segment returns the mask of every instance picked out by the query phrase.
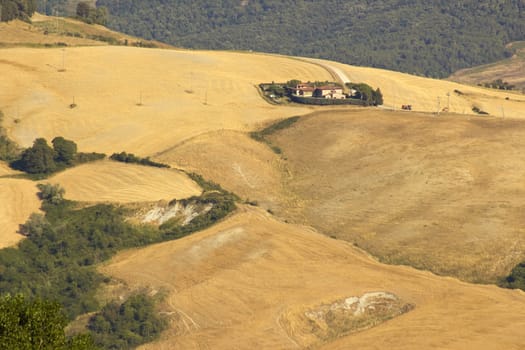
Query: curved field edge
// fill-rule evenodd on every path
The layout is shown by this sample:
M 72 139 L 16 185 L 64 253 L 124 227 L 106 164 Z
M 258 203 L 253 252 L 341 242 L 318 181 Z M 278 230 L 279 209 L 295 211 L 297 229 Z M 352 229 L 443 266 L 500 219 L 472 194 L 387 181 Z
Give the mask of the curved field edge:
M 123 281 L 131 288 L 150 287 L 167 291 L 163 311 L 172 315 L 171 328 L 162 335 L 159 341 L 142 346 L 141 349 L 175 348 L 194 349 L 205 346 L 216 349 L 228 349 L 232 347 L 283 348 L 298 348 L 297 335 L 308 344 L 318 341 L 307 328 L 297 327 L 293 333 L 279 322 L 284 316 L 296 323 L 294 310 L 304 310 L 316 305 L 330 304 L 336 300 L 383 291 L 391 293 L 416 306 L 411 311 L 363 332 L 358 332 L 331 342 L 321 341 L 322 348 L 346 348 L 355 346 L 361 349 L 373 349 L 384 346 L 393 349 L 413 349 L 428 348 L 437 343 L 446 343 L 448 349 L 462 349 L 477 345 L 481 349 L 516 348 L 523 344 L 519 330 L 525 324 L 525 320 L 516 307 L 525 303 L 524 294 L 491 286 L 473 285 L 406 267 L 384 265 L 363 254 L 347 243 L 324 236 L 305 227 L 284 223 L 257 208 L 243 206 L 239 212 L 216 226 L 180 240 L 127 251 L 118 255 L 102 268 L 103 272 Z

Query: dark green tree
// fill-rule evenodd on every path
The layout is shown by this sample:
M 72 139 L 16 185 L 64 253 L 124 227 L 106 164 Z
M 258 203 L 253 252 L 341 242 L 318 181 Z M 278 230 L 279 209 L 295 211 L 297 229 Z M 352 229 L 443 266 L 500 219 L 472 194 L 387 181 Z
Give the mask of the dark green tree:
M 0 349 L 21 350 L 29 349 L 36 350 L 64 350 L 68 349 L 81 350 L 96 349 L 89 336 L 83 335 L 68 339 L 65 334 L 64 328 L 67 324 L 67 320 L 62 312 L 59 303 L 38 299 L 30 301 L 25 299 L 22 295 L 11 296 L 11 295 L 0 296 Z
M 71 165 L 75 158 L 77 151 L 77 147 L 76 143 L 70 140 L 67 140 L 62 137 L 55 137 L 52 141 L 54 152 L 55 150 L 55 161 L 58 162 L 63 163 L 67 165 Z
M 82 1 L 78 3 L 76 9 L 76 15 L 81 18 L 86 19 L 90 16 L 91 8 L 90 4 L 89 3 L 85 1 Z
M 383 104 L 384 103 L 383 98 L 383 96 L 381 91 L 378 87 L 373 93 L 374 105 L 378 106 Z
M 15 162 L 12 167 L 33 174 L 46 174 L 51 173 L 56 170 L 55 153 L 53 149 L 49 146 L 44 138 L 39 138 L 34 141 L 33 146 L 25 150 L 22 154 L 20 160 Z
M 160 317 L 155 310 L 153 300 L 145 295 L 139 294 L 131 297 L 121 305 L 115 302 L 106 305 L 99 314 L 93 316 L 89 322 L 88 328 L 92 331 L 96 343 L 100 346 L 111 349 L 129 349 L 153 340 L 158 337 L 167 324 L 166 320 Z

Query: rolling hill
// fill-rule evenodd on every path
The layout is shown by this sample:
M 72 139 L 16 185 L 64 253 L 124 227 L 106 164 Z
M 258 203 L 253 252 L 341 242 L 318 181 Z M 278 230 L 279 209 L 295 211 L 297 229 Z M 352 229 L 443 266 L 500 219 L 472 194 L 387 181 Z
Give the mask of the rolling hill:
M 504 60 L 476 67 L 463 69 L 451 75 L 448 79 L 454 81 L 473 85 L 490 83 L 498 79 L 515 86 L 515 90 L 525 90 L 525 42 L 516 42 L 508 45 L 508 49 L 512 50 L 512 56 Z
M 510 42 L 525 39 L 524 11 L 525 5 L 522 0 L 505 1 L 501 0 L 462 1 L 382 0 L 359 2 L 347 2 L 335 0 L 314 1 L 276 0 L 226 0 L 213 2 L 202 0 L 98 0 L 96 5 L 108 7 L 111 14 L 109 27 L 144 38 L 161 40 L 177 46 L 198 49 L 253 50 L 299 56 L 318 57 L 355 65 L 383 68 L 432 77 L 445 77 L 457 70 L 502 59 L 510 53 L 504 46 Z
M 453 349 L 519 349 L 525 344 L 520 331 L 525 324 L 525 319 L 521 313 L 525 300 L 524 292 L 500 289 L 493 286 L 472 285 L 405 267 L 383 265 L 346 243 L 326 237 L 308 228 L 280 222 L 259 209 L 242 208 L 240 212 L 212 228 L 178 241 L 164 243 L 143 249 L 123 252 L 101 270 L 127 284 L 127 288 L 149 288 L 152 292 L 161 291 L 167 294 L 162 312 L 171 316 L 171 330 L 165 333 L 159 341 L 141 347 L 141 349 L 200 349 L 204 348 L 221 349 L 239 348 L 278 349 L 318 348 L 323 349 L 436 349 L 440 348 Z M 337 339 L 348 326 L 343 323 L 330 323 L 333 338 L 317 337 L 315 331 L 324 324 L 321 305 L 337 310 L 337 301 L 374 293 L 389 293 L 414 306 L 412 310 L 389 320 L 375 319 L 376 327 Z M 303 319 L 310 312 L 317 312 L 317 319 Z M 374 317 L 374 313 L 365 315 L 365 319 Z
M 171 165 L 175 169 L 158 169 L 106 161 L 83 165 L 57 174 L 45 181 L 65 186 L 67 198 L 85 202 L 146 202 L 184 198 L 200 192 L 200 187 L 177 169 L 195 172 L 233 192 L 248 203 L 215 226 L 182 239 L 122 252 L 99 269 L 113 278 L 114 290 L 100 290 L 101 298 L 118 297 L 146 288 L 153 294 L 167 295 L 161 307 L 171 324 L 159 341 L 142 347 L 146 349 L 196 348 L 380 348 L 403 349 L 439 348 L 522 349 L 525 345 L 522 335 L 525 293 L 463 281 L 494 282 L 524 257 L 522 192 L 525 95 L 514 92 L 500 91 L 373 68 L 351 66 L 330 61 L 247 52 L 198 51 L 117 46 L 25 47 L 0 48 L 0 108 L 4 113 L 2 125 L 9 137 L 25 147 L 37 137 L 74 139 L 82 152 L 129 152 Z M 327 107 L 269 104 L 259 94 L 257 83 L 295 79 L 315 81 L 333 80 L 339 73 L 382 89 L 385 103 L 381 108 Z M 0 217 L 4 247 L 15 243 L 17 226 L 40 206 L 34 182 L 12 178 L 13 172 L 0 164 Z M 302 116 L 295 124 L 266 138 L 280 153 L 250 137 L 249 133 L 291 116 Z M 408 265 L 464 280 L 441 276 L 409 267 L 388 265 L 383 262 Z M 400 111 L 401 104 L 413 104 L 413 112 Z M 489 114 L 474 113 L 474 107 Z

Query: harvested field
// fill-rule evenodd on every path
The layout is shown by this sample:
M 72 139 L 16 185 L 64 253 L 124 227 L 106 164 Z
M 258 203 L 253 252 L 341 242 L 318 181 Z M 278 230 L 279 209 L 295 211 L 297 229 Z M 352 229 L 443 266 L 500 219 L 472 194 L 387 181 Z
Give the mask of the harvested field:
M 519 349 L 525 346 L 521 331 L 525 325 L 525 318 L 521 311 L 525 305 L 525 295 L 521 292 L 500 289 L 492 286 L 472 285 L 405 267 L 381 265 L 345 242 L 332 239 L 303 227 L 281 223 L 259 210 L 243 208 L 239 213 L 210 229 L 179 240 L 121 253 L 101 270 L 126 282 L 130 288 L 147 287 L 158 290 L 165 290 L 168 294 L 163 311 L 171 316 L 173 326 L 164 333 L 160 341 L 140 347 L 143 349 L 233 349 L 297 349 L 309 344 L 325 344 L 326 349 L 336 348 L 381 349 L 427 349 L 431 348 L 462 349 Z M 298 309 L 309 310 L 313 306 L 352 296 L 371 295 L 394 295 L 416 306 L 413 310 L 374 327 L 331 342 L 321 342 L 298 325 L 302 320 L 293 317 Z
M 59 184 L 66 189 L 65 197 L 72 200 L 90 202 L 110 202 L 125 203 L 147 201 L 156 201 L 187 198 L 201 193 L 200 187 L 183 173 L 177 170 L 136 165 L 122 163 L 110 161 L 102 161 L 79 166 L 60 173 L 45 181 Z
M 323 67 L 289 58 L 245 53 L 221 52 L 184 51 L 122 47 L 83 47 L 77 48 L 39 50 L 26 48 L 0 50 L 0 75 L 7 77 L 0 82 L 0 95 L 4 97 L 0 105 L 6 116 L 3 124 L 9 136 L 24 147 L 30 145 L 37 136 L 51 139 L 58 135 L 76 141 L 80 150 L 110 153 L 124 151 L 146 156 L 168 149 L 181 142 L 203 133 L 225 129 L 248 130 L 257 128 L 261 123 L 289 116 L 307 113 L 313 109 L 304 106 L 288 107 L 270 105 L 260 97 L 256 84 L 266 81 L 284 81 L 294 78 L 309 80 L 330 80 L 330 75 Z M 58 71 L 64 61 L 65 72 Z M 77 106 L 72 109 L 68 107 L 74 101 Z
M 494 116 L 499 117 L 525 119 L 525 95 L 518 92 L 494 90 L 475 86 L 463 85 L 459 83 L 443 80 L 432 79 L 391 71 L 372 68 L 351 66 L 333 62 L 318 60 L 314 60 L 323 64 L 340 70 L 348 76 L 352 82 L 364 82 L 375 88 L 379 87 L 384 95 L 384 104 L 382 108 L 400 110 L 402 105 L 412 105 L 413 110 L 434 113 L 447 107 L 450 113 L 465 114 L 475 114 L 471 109 L 475 107 Z
M 6 176 L 18 174 L 19 172 L 10 168 L 7 164 L 1 161 L 0 162 L 0 177 L 2 176 Z
M 16 232 L 19 230 L 19 225 L 25 223 L 31 213 L 39 211 L 40 202 L 37 196 L 38 189 L 36 187 L 34 182 L 27 180 L 0 178 L 0 248 L 13 246 L 24 237 Z
M 525 207 L 522 199 L 525 193 L 525 122 L 443 114 L 438 118 L 425 114 L 412 114 L 367 109 L 358 111 L 317 113 L 303 118 L 292 127 L 273 136 L 272 140 L 283 149 L 291 175 L 286 187 L 301 200 L 301 205 L 287 208 L 287 215 L 298 221 L 312 225 L 322 232 L 353 242 L 385 261 L 396 264 L 406 264 L 471 281 L 493 281 L 507 274 L 513 266 L 525 259 Z
M 282 199 L 285 189 L 283 185 L 283 161 L 267 146 L 250 138 L 246 133 L 231 131 L 220 131 L 201 135 L 156 156 L 159 161 L 179 166 L 188 171 L 196 172 L 220 184 L 226 189 L 235 193 L 243 199 L 256 200 L 262 207 L 275 209 L 275 205 Z

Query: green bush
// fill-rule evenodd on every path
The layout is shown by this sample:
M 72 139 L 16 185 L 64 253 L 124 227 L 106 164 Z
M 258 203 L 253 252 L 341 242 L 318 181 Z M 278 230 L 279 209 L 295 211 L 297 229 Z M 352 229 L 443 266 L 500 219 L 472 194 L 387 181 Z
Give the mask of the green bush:
M 500 281 L 499 285 L 506 288 L 517 289 L 521 289 L 525 291 L 525 262 L 521 262 L 516 266 L 513 269 L 510 274 L 501 281 Z
M 50 174 L 57 170 L 57 165 L 55 161 L 55 151 L 49 146 L 44 138 L 39 138 L 34 141 L 33 146 L 23 151 L 19 159 L 12 162 L 11 164 L 13 168 L 32 174 Z
M 58 184 L 53 185 L 49 184 L 38 184 L 37 186 L 40 191 L 38 194 L 40 199 L 47 202 L 51 204 L 58 204 L 63 201 L 63 197 L 66 191 Z
M 67 338 L 64 331 L 67 321 L 58 303 L 40 299 L 28 300 L 21 295 L 12 296 L 8 294 L 0 297 L 0 348 L 3 349 L 21 350 L 25 349 L 58 350 L 93 350 L 97 349 L 91 339 L 88 335 L 79 335 L 72 338 Z
M 155 162 L 151 160 L 148 158 L 144 158 L 138 157 L 131 153 L 122 152 L 120 153 L 115 153 L 110 156 L 110 159 L 116 161 L 127 163 L 132 163 L 149 166 L 163 168 L 170 168 L 170 166 L 166 164 Z
M 19 158 L 13 160 L 10 164 L 12 168 L 31 174 L 35 175 L 37 179 L 43 178 L 57 171 L 63 170 L 72 166 L 87 162 L 105 158 L 105 154 L 97 153 L 77 153 L 77 146 L 75 142 L 67 140 L 62 137 L 57 137 L 52 140 L 53 148 L 49 146 L 44 138 L 35 139 L 33 146 L 23 151 Z
M 159 337 L 161 332 L 167 327 L 167 320 L 159 316 L 155 309 L 154 301 L 150 298 L 142 294 L 131 296 L 128 300 L 121 304 L 114 302 L 108 304 L 98 313 L 89 320 L 88 329 L 90 330 L 97 345 L 105 349 L 130 349 L 142 344 L 149 342 Z

